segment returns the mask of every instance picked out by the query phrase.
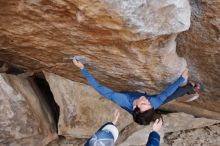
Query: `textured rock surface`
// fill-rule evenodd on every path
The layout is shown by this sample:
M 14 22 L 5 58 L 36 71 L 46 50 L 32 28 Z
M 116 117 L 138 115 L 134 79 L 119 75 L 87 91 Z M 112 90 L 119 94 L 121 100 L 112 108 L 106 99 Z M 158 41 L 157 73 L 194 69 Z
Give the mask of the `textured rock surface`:
M 174 133 L 178 131 L 201 128 L 202 127 L 209 126 L 220 122 L 220 121 L 216 120 L 212 120 L 203 118 L 196 118 L 190 115 L 182 113 L 174 113 L 166 115 L 163 116 L 164 120 L 164 127 L 160 133 L 161 137 L 161 142 L 163 146 L 163 136 L 167 134 L 166 133 L 174 132 Z M 130 145 L 135 146 L 143 145 L 146 143 L 148 135 L 152 129 L 151 126 L 144 126 L 146 127 L 141 127 L 143 128 L 136 131 L 135 131 L 130 135 L 128 137 L 124 142 L 119 145 L 121 146 L 126 146 Z
M 145 90 L 154 92 L 160 90 L 179 76 L 186 66 L 185 60 L 176 55 L 175 33 L 185 30 L 189 28 L 189 20 L 190 8 L 187 0 L 175 1 L 168 0 L 157 2 L 152 0 L 135 2 L 129 1 L 112 1 L 112 2 L 92 0 L 86 1 L 38 1 L 16 0 L 12 2 L 1 1 L 1 21 L 0 25 L 1 37 L 1 46 L 0 59 L 32 71 L 47 70 L 73 80 L 80 81 L 78 72 L 74 72 L 71 64 L 65 59 L 70 55 L 79 55 L 83 56 L 95 73 L 99 80 L 118 90 Z M 122 12 L 122 8 L 129 11 L 126 16 L 122 16 L 126 13 Z M 151 27 L 147 27 L 153 23 L 155 24 Z M 140 20 L 141 25 L 137 24 Z M 115 5 L 119 6 L 113 9 Z M 144 31 L 142 27 L 146 27 Z M 175 35 L 167 35 L 171 33 Z
M 56 128 L 55 124 L 51 118 L 50 112 L 45 108 L 35 93 L 32 89 L 30 83 L 25 78 L 21 77 L 17 77 L 10 75 L 1 74 L 0 77 L 0 136 L 0 145 L 15 145 L 19 146 L 26 145 L 44 145 L 56 138 Z
M 73 66 L 68 58 L 73 55 L 80 55 L 90 71 L 101 83 L 116 90 L 143 91 L 154 94 L 159 92 L 178 77 L 186 66 L 186 60 L 192 74 L 192 78 L 203 83 L 207 89 L 202 93 L 198 101 L 186 104 L 175 103 L 175 107 L 169 106 L 166 110 L 184 111 L 199 116 L 204 116 L 219 119 L 220 105 L 220 77 L 220 65 L 219 58 L 220 47 L 219 30 L 220 0 L 189 0 L 192 7 L 191 27 L 189 31 L 181 33 L 189 28 L 190 7 L 187 0 L 141 0 L 137 1 L 125 0 L 114 0 L 110 1 L 104 0 L 77 0 L 18 0 L 8 1 L 0 0 L 0 60 L 30 71 L 37 72 L 44 70 L 48 72 L 52 72 L 75 81 L 73 82 L 47 73 L 46 75 L 57 102 L 60 106 L 61 110 L 58 133 L 63 135 L 76 145 L 80 144 L 110 117 L 96 114 L 97 119 L 92 119 L 92 109 L 97 108 L 108 114 L 113 112 L 109 107 L 114 105 L 98 95 L 88 87 L 77 83 L 83 81 L 78 70 Z M 12 97 L 19 97 L 19 101 L 10 108 L 9 104 L 18 98 L 6 98 L 7 88 L 1 86 L 1 98 L 4 98 L 0 113 L 2 128 L 1 142 L 6 143 L 25 145 L 42 145 L 38 142 L 46 143 L 54 138 L 48 124 L 50 120 L 32 100 L 36 99 L 32 89 L 22 90 L 30 87 L 29 83 L 13 79 L 13 84 L 5 86 L 16 91 Z M 130 119 L 127 114 L 123 112 L 123 118 L 127 123 L 118 126 L 124 135 L 119 139 L 119 143 L 132 143 L 139 133 L 144 133 L 143 127 L 130 123 Z M 21 117 L 14 124 L 18 127 L 26 127 L 26 133 L 16 135 L 12 133 L 19 129 L 10 130 L 14 120 L 10 120 L 11 113 L 20 111 L 14 115 Z M 180 33 L 178 37 L 178 53 L 185 58 L 177 56 L 175 39 L 177 33 Z M 55 145 L 64 145 L 69 143 L 64 139 L 55 141 Z M 88 104 L 89 96 L 95 96 L 92 103 Z M 79 116 L 78 111 L 89 115 Z M 145 138 L 139 139 L 142 143 L 147 142 Z M 85 109 L 79 102 L 89 106 Z M 2 67 L 0 72 L 5 72 L 6 68 Z M 12 112 L 13 107 L 20 109 Z M 20 139 L 12 143 L 12 139 Z M 32 122 L 24 123 L 25 119 Z M 78 91 L 73 92 L 69 87 Z M 56 80 L 63 80 L 58 84 Z M 6 109 L 10 112 L 1 112 Z M 184 130 L 180 125 L 179 130 Z
M 45 71 L 45 75 L 47 80 L 54 95 L 55 100 L 60 108 L 60 114 L 58 126 L 58 134 L 64 136 L 68 139 L 83 138 L 87 138 L 91 136 L 97 129 L 106 122 L 112 121 L 115 109 L 119 109 L 120 113 L 120 116 L 118 128 L 121 130 L 133 122 L 131 115 L 114 104 L 110 101 L 107 100 L 102 97 L 95 91 L 90 87 L 84 84 L 78 83 L 64 78 L 51 73 L 46 73 Z
M 133 123 L 130 115 L 125 111 L 101 97 L 90 87 L 81 83 L 74 82 L 54 74 L 45 72 L 44 73 L 52 91 L 56 102 L 57 102 L 60 108 L 60 113 L 58 127 L 58 134 L 64 136 L 57 138 L 56 133 L 54 128 L 55 124 L 48 115 L 47 106 L 49 105 L 41 104 L 42 100 L 41 97 L 37 97 L 30 84 L 25 78 L 20 75 L 18 76 L 7 75 L 3 74 L 1 77 L 1 101 L 3 101 L 1 105 L 1 133 L 7 133 L 6 131 L 10 132 L 10 135 L 1 135 L 1 144 L 6 144 L 17 145 L 21 144 L 26 145 L 44 145 L 49 142 L 50 142 L 49 146 L 82 145 L 86 140 L 89 137 L 104 123 L 112 120 L 112 114 L 117 107 L 120 111 L 121 115 L 119 121 L 118 127 L 121 133 L 117 145 L 123 146 L 132 145 L 140 145 L 145 143 L 148 135 L 151 130 L 151 126 L 140 126 Z M 177 143 L 176 140 L 175 133 L 186 130 L 195 129 L 219 123 L 219 121 L 202 118 L 194 118 L 193 116 L 182 113 L 174 113 L 163 116 L 165 123 L 164 128 L 161 132 L 161 136 L 173 133 L 170 137 L 165 136 L 165 143 L 161 140 L 162 144 Z M 16 104 L 11 104 L 11 109 L 15 109 L 17 110 L 12 112 L 4 106 L 8 106 L 7 101 L 11 102 L 16 99 Z M 17 129 L 21 128 L 27 132 L 25 133 L 22 131 L 10 130 L 14 127 Z M 12 118 L 8 115 L 4 115 L 10 112 L 10 116 L 14 114 L 15 111 L 17 115 Z M 8 100 L 3 95 L 11 95 L 8 97 L 14 97 Z M 182 135 L 187 134 L 187 130 L 186 132 L 181 132 Z M 184 138 L 179 138 L 180 141 L 184 141 Z M 219 140 L 217 139 L 212 143 L 216 143 Z M 28 122 L 22 121 L 28 118 Z M 204 143 L 202 139 L 200 143 Z M 22 116 L 20 112 L 24 113 Z M 53 142 L 52 140 L 56 138 Z
M 171 133 L 167 133 L 164 139 L 165 143 L 160 146 L 202 146 L 200 145 L 209 146 L 219 146 L 220 140 L 220 125 L 218 124 L 216 124 L 216 125 L 204 127 L 205 128 L 191 129 L 193 130 L 180 131 Z
M 206 91 L 202 94 L 202 98 L 196 102 L 192 103 L 200 106 L 200 107 L 213 110 L 214 111 L 220 112 L 220 89 L 220 58 L 220 0 L 214 0 L 210 1 L 208 0 L 189 0 L 192 7 L 192 11 L 191 24 L 189 31 L 182 33 L 178 36 L 177 46 L 180 55 L 184 57 L 187 61 L 189 67 L 193 78 L 201 82 L 205 85 Z
M 175 0 L 177 1 L 169 0 L 160 1 L 148 0 L 141 0 L 137 1 L 127 0 L 114 0 L 110 1 L 106 0 L 103 0 L 108 12 L 114 16 L 119 15 L 126 24 L 126 28 L 127 27 L 135 29 L 136 30 L 132 32 L 135 34 L 132 38 L 135 36 L 144 39 L 154 36 L 156 36 L 181 32 L 188 29 L 190 25 L 190 6 L 188 0 Z M 112 27 L 109 28 L 112 29 Z
M 68 144 L 71 145 L 82 145 L 86 140 L 86 138 L 90 137 L 102 124 L 112 119 L 112 114 L 117 107 L 120 111 L 121 115 L 118 127 L 120 131 L 120 136 L 117 145 L 122 146 L 137 146 L 145 144 L 147 140 L 148 135 L 152 129 L 152 125 L 146 126 L 140 126 L 133 123 L 130 115 L 126 112 L 115 105 L 109 101 L 106 100 L 95 92 L 92 88 L 86 85 L 69 80 L 54 74 L 45 72 L 46 78 L 54 95 L 54 97 L 60 108 L 61 113 L 60 114 L 58 134 L 66 137 L 66 139 L 60 139 L 52 142 L 49 146 L 64 145 Z M 216 124 L 220 122 L 219 120 L 212 120 L 204 118 L 195 118 L 194 116 L 182 113 L 173 113 L 164 115 L 164 127 L 161 132 L 161 136 L 162 146 L 168 143 L 168 136 L 163 143 L 163 136 L 171 133 L 175 133 L 192 129 L 196 129 Z M 196 141 L 199 143 L 203 143 L 202 139 L 201 141 Z M 182 132 L 183 136 L 186 133 Z M 179 139 L 184 141 L 184 138 Z
M 1 18 L 0 23 L 0 59 L 22 68 L 36 72 L 44 70 L 58 74 L 66 78 L 77 81 L 83 80 L 67 58 L 73 55 L 81 55 L 91 71 L 99 81 L 116 90 L 145 91 L 154 94 L 160 91 L 177 78 L 186 66 L 186 61 L 182 58 L 178 57 L 176 53 L 176 42 L 175 44 L 176 33 L 189 29 L 190 11 L 190 7 L 187 0 L 170 0 L 158 1 L 150 0 L 132 1 L 128 0 L 100 1 L 96 0 L 74 1 L 62 1 L 38 0 L 34 1 L 24 0 L 16 0 L 12 1 L 0 1 L 1 10 L 0 11 Z M 178 39 L 178 44 L 179 51 L 187 60 L 189 66 L 194 78 L 212 88 L 207 88 L 207 92 L 202 95 L 198 103 L 193 103 L 193 105 L 201 106 L 210 110 L 220 111 L 219 93 L 219 63 L 217 58 L 219 55 L 219 2 L 215 0 L 211 2 L 207 1 L 191 1 L 193 16 L 191 20 L 192 24 L 190 31 L 182 34 Z M 202 46 L 206 51 L 200 51 Z M 207 74 L 211 78 L 206 78 Z

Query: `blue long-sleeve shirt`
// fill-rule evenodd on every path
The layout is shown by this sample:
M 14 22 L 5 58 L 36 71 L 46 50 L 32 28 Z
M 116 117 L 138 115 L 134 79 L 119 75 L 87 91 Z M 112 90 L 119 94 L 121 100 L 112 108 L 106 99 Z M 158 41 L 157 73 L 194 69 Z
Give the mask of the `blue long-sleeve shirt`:
M 149 135 L 149 136 L 146 146 L 159 146 L 160 144 L 160 136 L 156 131 L 152 131 Z
M 175 91 L 179 86 L 179 85 L 183 83 L 185 79 L 181 76 L 171 85 L 164 90 L 164 91 L 159 94 L 155 96 L 146 96 L 146 94 L 142 93 L 125 93 L 115 92 L 108 88 L 99 84 L 89 72 L 84 68 L 85 69 L 81 69 L 80 72 L 86 79 L 89 85 L 91 86 L 100 94 L 113 102 L 130 113 L 132 113 L 133 108 L 133 104 L 134 100 L 139 98 L 141 96 L 145 96 L 149 101 L 153 109 L 157 109 L 160 105 L 162 105 L 166 98 L 173 94 Z

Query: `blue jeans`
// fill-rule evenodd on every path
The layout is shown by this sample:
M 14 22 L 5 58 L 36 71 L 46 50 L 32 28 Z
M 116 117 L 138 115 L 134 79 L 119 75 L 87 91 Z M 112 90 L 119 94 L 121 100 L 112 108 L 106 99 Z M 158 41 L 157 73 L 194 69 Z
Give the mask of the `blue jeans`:
M 182 87 L 178 87 L 176 91 L 171 95 L 167 97 L 167 98 L 163 103 L 162 105 L 167 103 L 173 100 L 179 98 L 177 97 L 181 97 L 187 94 L 194 94 L 195 92 L 192 85 L 190 84 L 188 84 Z M 153 99 L 155 97 L 156 99 L 156 95 L 147 95 L 147 93 L 144 94 L 147 96 L 153 96 Z
M 165 104 L 179 97 L 183 96 L 187 94 L 192 94 L 196 92 L 193 90 L 193 86 L 191 84 L 187 84 L 187 85 L 182 87 L 178 87 L 178 88 L 171 96 L 167 97 L 167 98 L 164 102 L 163 104 Z

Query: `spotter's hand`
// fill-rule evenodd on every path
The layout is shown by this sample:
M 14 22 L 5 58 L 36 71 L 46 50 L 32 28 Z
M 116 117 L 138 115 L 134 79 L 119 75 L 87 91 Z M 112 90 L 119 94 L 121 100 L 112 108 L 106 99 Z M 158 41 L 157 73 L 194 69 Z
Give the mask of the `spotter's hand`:
M 163 122 L 164 121 L 160 118 L 161 119 L 157 119 L 154 123 L 153 126 L 153 130 L 157 132 L 159 132 L 162 126 Z
M 119 118 L 120 114 L 118 110 L 115 110 L 114 117 L 113 121 L 111 122 L 115 125 L 116 125 Z

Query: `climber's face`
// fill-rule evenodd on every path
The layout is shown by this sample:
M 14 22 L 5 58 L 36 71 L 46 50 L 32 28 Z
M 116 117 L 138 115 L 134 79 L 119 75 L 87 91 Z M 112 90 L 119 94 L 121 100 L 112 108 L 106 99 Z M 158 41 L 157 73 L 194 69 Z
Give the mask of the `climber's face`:
M 151 104 L 150 103 L 146 97 L 144 96 L 139 97 L 137 100 L 135 100 L 133 104 L 133 108 L 134 110 L 137 106 L 139 108 L 141 112 L 143 112 L 152 108 Z

